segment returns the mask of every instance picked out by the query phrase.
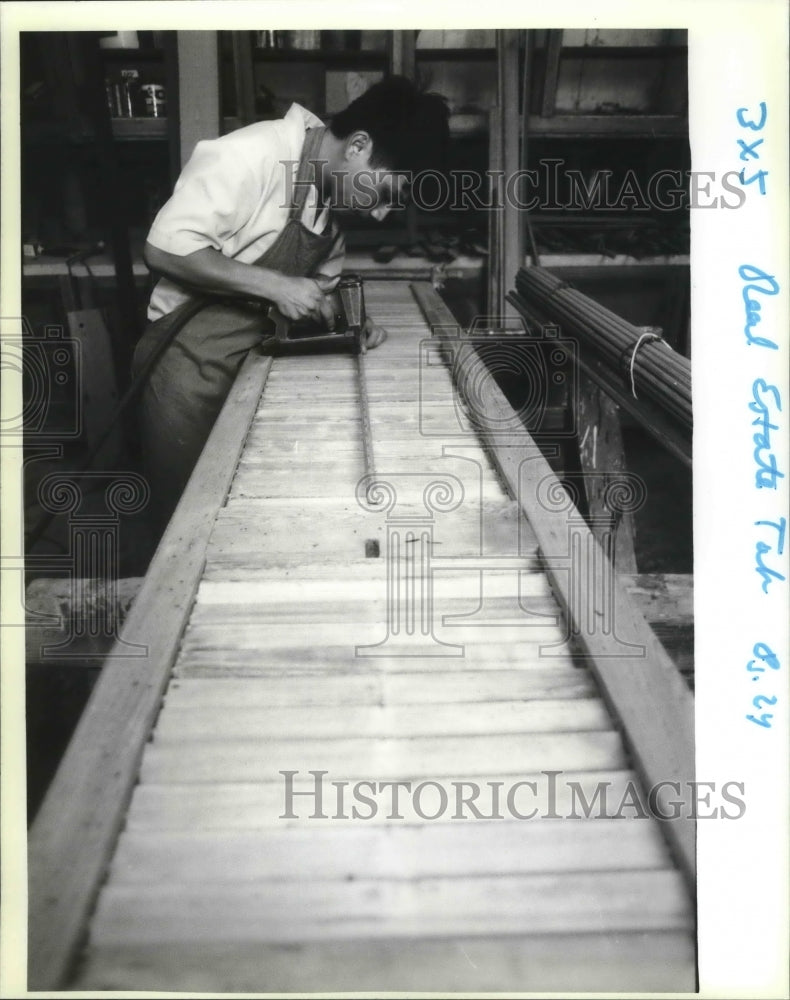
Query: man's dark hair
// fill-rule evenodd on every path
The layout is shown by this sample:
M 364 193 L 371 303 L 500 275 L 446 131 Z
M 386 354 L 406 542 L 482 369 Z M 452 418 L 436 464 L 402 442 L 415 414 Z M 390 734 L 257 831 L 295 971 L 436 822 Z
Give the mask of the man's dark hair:
M 372 86 L 345 109 L 331 118 L 331 131 L 338 138 L 342 139 L 359 130 L 367 131 L 373 142 L 371 166 L 396 171 L 410 171 L 415 174 L 426 169 L 444 169 L 449 139 L 448 108 L 445 98 L 438 94 L 421 91 L 414 83 L 402 76 L 389 76 Z

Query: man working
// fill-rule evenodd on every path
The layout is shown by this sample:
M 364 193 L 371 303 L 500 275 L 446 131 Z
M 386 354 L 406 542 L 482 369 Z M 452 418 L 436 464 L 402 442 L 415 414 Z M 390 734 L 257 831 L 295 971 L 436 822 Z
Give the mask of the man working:
M 327 297 L 342 272 L 344 244 L 340 221 L 345 213 L 354 212 L 381 222 L 392 208 L 405 205 L 409 175 L 436 164 L 444 154 L 448 133 L 447 106 L 439 95 L 421 93 L 402 77 L 389 77 L 375 85 L 332 119 L 329 129 L 306 109 L 294 104 L 282 120 L 257 123 L 217 139 L 199 143 L 176 184 L 173 195 L 154 220 L 143 255 L 149 267 L 163 276 L 154 289 L 148 312 L 149 324 L 135 352 L 135 369 L 139 372 L 160 345 L 180 327 L 145 383 L 141 405 L 142 446 L 156 521 L 163 527 L 182 492 L 245 355 L 266 333 L 261 302 L 273 303 L 288 320 L 312 319 L 333 327 L 333 310 Z M 366 345 L 373 348 L 383 341 L 386 332 L 369 324 Z

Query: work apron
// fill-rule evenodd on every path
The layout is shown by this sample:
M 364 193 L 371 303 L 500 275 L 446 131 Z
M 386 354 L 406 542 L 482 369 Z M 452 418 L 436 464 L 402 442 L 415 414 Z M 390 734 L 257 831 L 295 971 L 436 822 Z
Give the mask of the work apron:
M 161 529 L 165 526 L 187 482 L 248 350 L 259 344 L 270 324 L 261 305 L 210 301 L 186 323 L 157 362 L 142 391 L 139 414 L 144 469 L 151 488 L 151 514 Z M 269 249 L 254 264 L 291 276 L 308 277 L 315 274 L 330 252 L 334 239 L 331 221 L 322 235 L 311 232 L 301 221 L 307 192 L 315 179 L 313 161 L 319 153 L 324 127 L 308 129 L 299 165 L 293 200 L 286 225 Z M 147 327 L 134 351 L 133 374 L 141 370 L 150 355 L 189 309 L 195 309 L 196 297 L 191 298 Z

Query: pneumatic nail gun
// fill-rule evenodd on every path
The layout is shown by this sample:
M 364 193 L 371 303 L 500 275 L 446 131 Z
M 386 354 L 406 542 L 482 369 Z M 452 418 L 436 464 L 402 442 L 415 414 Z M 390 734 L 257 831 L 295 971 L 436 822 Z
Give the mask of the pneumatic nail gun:
M 268 314 L 275 326 L 274 336 L 277 347 L 325 343 L 351 348 L 354 354 L 364 350 L 366 315 L 362 278 L 356 274 L 347 274 L 342 277 L 333 291 L 329 295 L 334 314 L 334 330 L 330 331 L 319 326 L 313 321 L 289 321 L 275 307 L 271 307 Z

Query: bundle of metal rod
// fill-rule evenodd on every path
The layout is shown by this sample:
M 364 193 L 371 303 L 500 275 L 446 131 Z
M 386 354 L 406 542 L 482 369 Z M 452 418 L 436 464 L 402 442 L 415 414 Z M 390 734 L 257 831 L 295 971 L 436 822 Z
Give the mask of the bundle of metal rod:
M 518 308 L 537 307 L 538 311 L 560 326 L 566 336 L 575 336 L 609 363 L 624 379 L 629 389 L 637 396 L 641 393 L 655 402 L 684 426 L 690 429 L 692 425 L 691 379 L 690 362 L 660 339 L 650 339 L 639 329 L 543 268 L 520 269 L 516 279 L 517 292 L 508 296 L 509 301 Z
M 529 301 L 532 297 L 554 312 L 562 311 L 578 329 L 579 335 L 592 339 L 591 346 L 618 363 L 625 356 L 630 361 L 630 354 L 642 334 L 640 330 L 594 300 L 573 288 L 545 269 L 522 269 L 517 277 L 517 288 Z M 690 387 L 691 381 L 689 360 L 675 352 L 665 343 L 653 342 L 653 349 L 640 348 L 635 367 L 638 372 L 666 373 L 670 383 Z
M 577 340 L 578 346 L 575 359 L 578 367 L 620 407 L 634 418 L 658 443 L 690 468 L 692 464 L 692 428 L 684 425 L 660 405 L 643 394 L 635 398 L 632 393 L 629 377 L 624 382 L 621 371 L 616 371 L 603 356 L 587 347 L 585 341 Z M 528 302 L 516 292 L 510 292 L 507 298 L 516 308 L 527 324 L 527 329 L 537 335 L 540 329 L 555 322 L 546 311 L 535 306 L 534 300 Z

